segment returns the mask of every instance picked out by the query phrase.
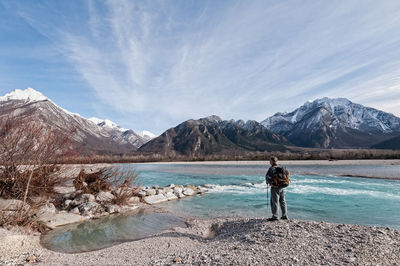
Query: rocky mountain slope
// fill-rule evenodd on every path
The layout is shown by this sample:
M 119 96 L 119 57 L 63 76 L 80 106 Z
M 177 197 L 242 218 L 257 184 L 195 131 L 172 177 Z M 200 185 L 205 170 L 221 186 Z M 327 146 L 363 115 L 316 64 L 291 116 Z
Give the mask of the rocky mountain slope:
M 273 132 L 284 136 L 294 144 L 299 146 L 323 148 L 369 148 L 376 144 L 396 136 L 400 135 L 400 118 L 388 113 L 372 108 L 357 104 L 343 98 L 338 98 L 332 99 L 327 97 L 306 103 L 292 112 L 288 113 L 278 113 L 268 118 L 260 123 Z
M 198 155 L 218 153 L 222 153 L 231 154 L 236 151 L 267 151 L 286 150 L 285 145 L 291 144 L 285 138 L 273 133 L 256 121 L 249 121 L 245 122 L 241 120 L 236 121 L 234 120 L 227 121 L 221 119 L 217 116 L 209 116 L 211 117 L 202 118 L 198 120 L 188 120 L 171 129 L 167 130 L 163 134 L 140 147 L 139 151 L 145 153 L 158 153 L 164 155 Z
M 83 153 L 109 154 L 118 153 L 131 153 L 148 141 L 148 140 L 137 134 L 131 130 L 122 129 L 114 123 L 108 120 L 102 120 L 94 118 L 87 119 L 77 114 L 72 113 L 58 106 L 42 94 L 34 89 L 29 88 L 25 90 L 17 90 L 0 97 L 0 116 L 21 115 L 26 118 L 33 119 L 53 128 L 66 132 L 72 132 L 71 137 L 75 145 L 81 149 Z
M 394 137 L 382 142 L 376 144 L 372 146 L 372 148 L 379 149 L 385 149 L 400 150 L 400 136 L 396 136 L 398 137 Z

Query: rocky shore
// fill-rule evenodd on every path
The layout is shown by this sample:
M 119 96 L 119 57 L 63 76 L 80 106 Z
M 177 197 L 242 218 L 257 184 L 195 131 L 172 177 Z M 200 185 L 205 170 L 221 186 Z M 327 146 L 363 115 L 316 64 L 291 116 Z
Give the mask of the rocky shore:
M 294 220 L 270 222 L 264 219 L 228 218 L 215 220 L 188 220 L 188 228 L 173 228 L 157 235 L 136 241 L 128 242 L 97 251 L 75 254 L 64 254 L 42 249 L 37 259 L 40 265 L 186 265 L 321 265 L 398 265 L 400 261 L 400 232 L 394 229 L 374 227 Z

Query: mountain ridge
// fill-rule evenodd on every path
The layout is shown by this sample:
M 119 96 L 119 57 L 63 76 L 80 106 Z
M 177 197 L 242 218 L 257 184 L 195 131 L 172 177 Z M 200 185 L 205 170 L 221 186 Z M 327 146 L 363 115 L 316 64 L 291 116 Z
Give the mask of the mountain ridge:
M 286 137 L 296 145 L 305 147 L 328 148 L 369 148 L 379 142 L 400 134 L 400 118 L 392 114 L 359 104 L 352 102 L 345 98 L 332 98 L 324 97 L 311 102 L 307 102 L 293 111 L 288 113 L 278 113 L 260 122 L 274 133 L 280 134 Z

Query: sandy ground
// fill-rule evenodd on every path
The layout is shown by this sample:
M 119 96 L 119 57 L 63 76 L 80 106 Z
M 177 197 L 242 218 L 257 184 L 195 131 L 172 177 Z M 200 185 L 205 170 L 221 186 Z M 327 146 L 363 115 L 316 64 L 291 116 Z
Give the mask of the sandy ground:
M 189 220 L 187 228 L 175 228 L 145 239 L 124 243 L 108 248 L 96 251 L 76 254 L 65 254 L 43 249 L 36 253 L 40 265 L 170 265 L 174 264 L 197 265 L 330 265 L 398 265 L 400 261 L 400 231 L 386 228 L 304 221 L 296 220 L 269 222 L 264 219 L 227 218 L 215 220 Z M 7 242 L 11 245 L 16 245 L 16 242 Z M 25 252 L 25 256 L 31 255 Z

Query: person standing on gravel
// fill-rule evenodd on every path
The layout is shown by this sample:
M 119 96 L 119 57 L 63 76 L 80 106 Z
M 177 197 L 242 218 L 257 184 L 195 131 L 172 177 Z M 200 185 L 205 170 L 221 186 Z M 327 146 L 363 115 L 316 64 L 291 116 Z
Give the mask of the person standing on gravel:
M 271 167 L 268 170 L 266 177 L 266 184 L 271 186 L 271 197 L 270 201 L 271 205 L 272 217 L 267 220 L 270 221 L 274 221 L 278 220 L 278 200 L 279 202 L 282 214 L 281 219 L 288 220 L 287 212 L 286 200 L 285 198 L 286 190 L 285 188 L 289 185 L 290 181 L 289 172 L 283 167 L 278 166 L 278 157 L 270 157 L 270 163 Z

